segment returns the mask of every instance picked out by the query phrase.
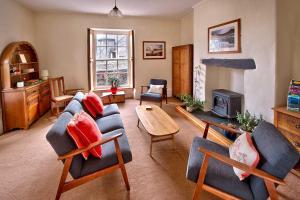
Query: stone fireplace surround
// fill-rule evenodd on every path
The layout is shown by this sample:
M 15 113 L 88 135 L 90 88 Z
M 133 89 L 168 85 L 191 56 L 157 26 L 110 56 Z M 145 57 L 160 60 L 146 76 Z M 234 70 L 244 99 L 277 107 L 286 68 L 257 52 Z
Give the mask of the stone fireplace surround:
M 256 65 L 254 59 L 202 59 L 200 65 L 194 67 L 194 97 L 201 100 L 205 101 L 204 111 L 210 111 L 212 107 L 212 91 L 216 89 L 225 89 L 244 94 L 244 76 L 245 70 L 251 70 L 256 69 Z M 244 109 L 245 101 L 246 100 L 242 99 L 242 112 Z

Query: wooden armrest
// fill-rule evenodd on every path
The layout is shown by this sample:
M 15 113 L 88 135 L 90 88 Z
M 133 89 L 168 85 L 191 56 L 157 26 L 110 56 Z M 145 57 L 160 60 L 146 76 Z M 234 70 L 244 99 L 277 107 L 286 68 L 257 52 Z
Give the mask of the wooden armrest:
M 228 126 L 221 124 L 211 121 L 207 120 L 201 120 L 204 122 L 208 124 L 208 125 L 212 125 L 220 128 L 224 130 L 228 131 L 232 133 L 238 134 L 242 134 L 244 133 L 236 129 L 234 129 Z
M 261 170 L 256 168 L 252 168 L 245 164 L 234 160 L 222 155 L 215 152 L 210 151 L 202 147 L 201 146 L 198 150 L 203 153 L 220 161 L 228 165 L 230 165 L 240 169 L 249 173 L 253 175 L 257 176 L 261 178 L 281 185 L 285 185 L 286 183 L 282 180 L 275 177 Z
M 141 86 L 141 94 L 143 94 L 143 88 L 146 88 L 144 87 L 148 88 L 150 86 Z
M 73 94 L 77 92 L 82 92 L 85 90 L 82 88 L 78 88 L 76 89 L 67 89 L 65 90 L 65 94 L 69 94 L 72 93 L 70 94 L 74 93 Z
M 74 150 L 70 152 L 65 154 L 66 155 L 60 156 L 59 155 L 58 160 L 65 160 L 67 158 L 72 157 L 86 151 L 91 149 L 99 145 L 101 145 L 105 143 L 109 142 L 113 140 L 115 140 L 119 137 L 123 135 L 123 133 L 119 133 L 117 134 L 112 136 L 93 143 L 89 145 L 89 146 Z

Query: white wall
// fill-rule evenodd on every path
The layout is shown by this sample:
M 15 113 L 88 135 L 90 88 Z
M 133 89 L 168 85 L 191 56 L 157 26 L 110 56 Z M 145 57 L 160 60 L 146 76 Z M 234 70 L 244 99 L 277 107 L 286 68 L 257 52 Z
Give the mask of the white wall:
M 189 44 L 193 44 L 194 40 L 193 29 L 193 12 L 190 12 L 190 13 L 184 16 L 180 21 L 180 41 L 181 45 Z
M 10 0 L 0 0 L 0 52 L 2 52 L 6 45 L 12 42 L 24 40 L 29 42 L 35 44 L 35 41 L 34 15 L 32 12 L 20 5 L 14 1 Z M 0 135 L 3 131 L 2 120 L 2 115 L 0 112 Z
M 105 16 L 84 14 L 38 13 L 36 20 L 36 40 L 38 52 L 40 57 L 41 67 L 48 69 L 51 76 L 63 75 L 65 78 L 66 86 L 73 88 L 83 87 L 88 89 L 87 58 L 87 28 L 104 28 L 133 29 L 135 32 L 135 85 L 139 94 L 140 86 L 147 84 L 150 78 L 160 78 L 167 79 L 168 83 L 168 87 L 171 91 L 172 80 L 171 73 L 172 70 L 171 65 L 172 57 L 171 53 L 172 47 L 180 44 L 180 24 L 179 20 L 173 20 L 127 17 L 120 19 L 112 19 Z M 143 60 L 142 49 L 142 41 L 166 41 L 166 59 L 158 60 Z
M 248 109 L 251 113 L 258 114 L 262 114 L 267 121 L 273 121 L 273 113 L 271 109 L 275 104 L 275 60 L 276 38 L 276 27 L 275 10 L 276 4 L 275 0 L 253 0 L 249 1 L 233 0 L 205 0 L 197 5 L 194 9 L 194 65 L 198 65 L 203 58 L 254 58 L 258 69 L 245 71 L 210 67 L 206 67 L 209 78 L 206 79 L 207 85 L 210 85 L 221 88 L 222 87 L 244 93 L 245 103 L 245 109 Z M 207 39 L 207 31 L 208 27 L 232 20 L 241 18 L 242 40 L 242 53 L 238 54 L 208 54 L 207 49 L 208 42 Z M 211 106 L 211 89 L 217 88 L 206 88 L 206 94 L 207 106 Z
M 290 0 L 288 1 L 284 0 L 277 0 L 277 41 L 276 68 L 276 105 L 286 105 L 289 82 L 292 79 L 300 80 L 300 37 L 299 39 L 300 31 L 300 0 Z

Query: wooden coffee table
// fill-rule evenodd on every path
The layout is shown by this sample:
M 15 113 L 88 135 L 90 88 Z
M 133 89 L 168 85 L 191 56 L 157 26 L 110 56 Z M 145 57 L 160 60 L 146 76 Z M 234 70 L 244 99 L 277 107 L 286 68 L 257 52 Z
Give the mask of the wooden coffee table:
M 178 133 L 179 131 L 179 127 L 173 119 L 164 111 L 159 107 L 155 105 L 151 105 L 152 109 L 153 110 L 146 110 L 146 105 L 136 106 L 136 111 L 138 118 L 138 122 L 137 126 L 139 126 L 139 122 L 141 122 L 146 130 L 149 134 L 151 136 L 150 151 L 150 156 L 152 156 L 152 144 L 158 142 L 169 140 L 173 140 L 174 138 L 174 134 Z

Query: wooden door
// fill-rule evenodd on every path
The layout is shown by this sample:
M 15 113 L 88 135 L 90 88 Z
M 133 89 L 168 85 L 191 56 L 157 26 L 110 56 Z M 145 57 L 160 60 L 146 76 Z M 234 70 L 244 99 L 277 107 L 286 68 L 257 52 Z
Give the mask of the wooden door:
M 180 69 L 180 47 L 173 47 L 172 50 L 172 95 L 175 96 L 180 95 L 181 91 L 180 84 L 181 84 Z
M 192 50 L 191 45 L 185 45 L 180 47 L 180 72 L 181 76 L 180 83 L 180 92 L 183 94 L 192 94 Z

